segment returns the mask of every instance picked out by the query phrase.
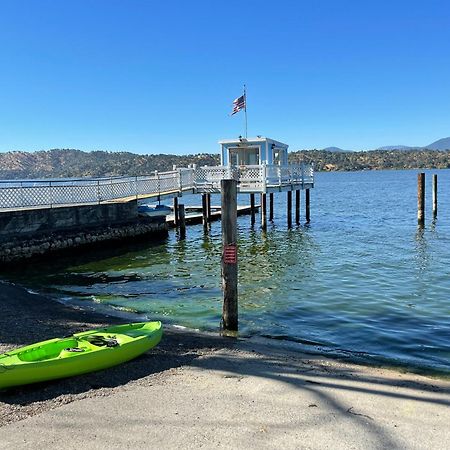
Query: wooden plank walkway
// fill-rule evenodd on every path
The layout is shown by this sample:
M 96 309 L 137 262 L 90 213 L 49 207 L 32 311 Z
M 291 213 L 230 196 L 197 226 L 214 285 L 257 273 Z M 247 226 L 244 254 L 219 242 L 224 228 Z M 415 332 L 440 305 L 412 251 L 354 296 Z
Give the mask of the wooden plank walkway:
M 203 217 L 202 213 L 198 214 L 186 214 L 185 220 L 187 224 L 197 224 L 202 223 Z M 243 206 L 238 206 L 237 211 L 238 216 L 241 215 L 247 215 L 251 214 L 251 209 L 250 205 L 241 205 Z M 210 220 L 213 221 L 220 220 L 221 216 L 221 211 L 219 206 L 217 210 L 211 212 Z M 167 216 L 166 220 L 169 224 L 169 226 L 174 226 L 174 214 Z M 260 206 L 255 204 L 255 212 L 259 210 Z

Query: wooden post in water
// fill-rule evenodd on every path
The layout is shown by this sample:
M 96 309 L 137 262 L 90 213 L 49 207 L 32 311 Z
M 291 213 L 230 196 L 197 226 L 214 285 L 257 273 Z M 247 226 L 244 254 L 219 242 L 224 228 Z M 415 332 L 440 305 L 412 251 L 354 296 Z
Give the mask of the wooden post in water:
M 423 226 L 424 226 L 425 222 L 425 173 L 419 173 L 418 176 L 418 216 L 417 214 L 418 220 L 418 225 Z
M 206 195 L 206 219 L 209 224 L 211 221 L 211 195 L 212 194 L 208 193 Z
M 432 199 L 433 207 L 432 205 L 433 213 L 433 218 L 436 218 L 437 216 L 437 211 L 438 207 L 437 202 L 438 204 L 437 193 L 437 187 L 438 183 L 437 178 L 437 174 L 433 174 L 432 194 Z
M 295 192 L 295 220 L 297 225 L 300 224 L 300 190 L 297 189 Z
M 208 227 L 207 210 L 207 194 L 203 193 L 205 194 L 202 194 L 202 219 L 203 227 L 206 229 Z
M 237 243 L 237 180 L 221 180 L 221 201 L 222 223 L 222 241 L 223 245 L 222 262 L 223 311 L 222 314 L 222 329 L 225 331 L 238 331 L 238 286 Z
M 305 201 L 306 219 L 306 223 L 309 223 L 310 221 L 310 189 L 306 189 L 305 192 Z
M 185 212 L 185 208 L 184 204 L 180 204 L 178 207 L 179 221 L 180 235 L 180 239 L 185 239 L 186 235 L 186 231 Z
M 266 199 L 266 193 L 261 193 L 261 226 L 264 231 L 267 227 L 267 218 Z
M 292 226 L 292 191 L 290 190 L 288 191 L 287 192 L 287 224 L 288 228 L 291 228 Z
M 254 225 L 255 223 L 255 195 L 256 194 L 252 193 L 250 195 L 250 200 L 251 218 L 251 224 Z
M 173 200 L 173 204 L 174 220 L 174 224 L 177 228 L 179 224 L 179 220 L 178 201 L 178 197 L 174 197 Z
M 274 213 L 274 193 L 270 193 L 269 196 L 269 221 L 273 221 Z

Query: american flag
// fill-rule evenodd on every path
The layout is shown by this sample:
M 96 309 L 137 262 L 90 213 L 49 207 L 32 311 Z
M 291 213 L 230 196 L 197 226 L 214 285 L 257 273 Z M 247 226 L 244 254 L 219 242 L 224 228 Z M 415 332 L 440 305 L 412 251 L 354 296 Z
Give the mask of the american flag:
M 237 98 L 233 101 L 233 109 L 231 115 L 233 115 L 238 112 L 246 108 L 246 101 L 245 94 Z

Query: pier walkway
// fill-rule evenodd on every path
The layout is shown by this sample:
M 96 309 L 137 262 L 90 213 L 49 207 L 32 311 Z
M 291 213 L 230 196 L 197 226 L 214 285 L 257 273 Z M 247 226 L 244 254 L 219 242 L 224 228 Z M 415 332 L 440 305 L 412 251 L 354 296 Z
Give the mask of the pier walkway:
M 160 200 L 178 197 L 190 193 L 220 193 L 220 180 L 225 179 L 235 179 L 239 182 L 238 189 L 240 193 L 269 193 L 314 188 L 314 172 L 311 165 L 264 165 L 228 166 L 213 166 L 182 168 L 167 172 L 156 172 L 152 175 L 147 176 L 71 179 L 34 180 L 18 181 L 0 181 L 0 212 L 21 209 L 49 208 L 96 204 L 127 202 L 133 200 L 147 199 Z

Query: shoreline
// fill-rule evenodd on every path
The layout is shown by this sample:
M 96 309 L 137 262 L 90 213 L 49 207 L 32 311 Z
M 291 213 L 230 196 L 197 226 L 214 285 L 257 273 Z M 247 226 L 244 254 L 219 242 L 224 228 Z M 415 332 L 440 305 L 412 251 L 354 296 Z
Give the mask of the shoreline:
M 276 342 L 263 338 L 231 338 L 170 326 L 165 328 L 162 342 L 151 351 L 134 360 L 106 370 L 70 378 L 14 388 L 0 392 L 0 427 L 3 433 L 0 448 L 56 448 L 63 439 L 67 448 L 104 448 L 107 443 L 113 448 L 155 443 L 162 447 L 191 448 L 202 445 L 229 448 L 229 427 L 237 417 L 245 417 L 233 431 L 242 447 L 261 448 L 274 444 L 289 448 L 425 448 L 441 448 L 450 438 L 450 382 L 393 370 L 340 361 L 321 355 L 302 352 L 289 342 Z M 0 283 L 0 352 L 56 336 L 62 336 L 86 329 L 127 321 L 123 318 L 69 306 L 15 285 Z M 123 427 L 128 423 L 133 432 L 124 436 Z M 134 420 L 136 416 L 143 419 L 138 425 Z M 87 419 L 83 411 L 90 411 Z M 165 408 L 154 408 L 163 403 Z
M 241 335 L 236 340 L 241 341 L 258 342 L 278 347 L 282 347 L 301 354 L 324 358 L 347 364 L 351 364 L 394 371 L 400 373 L 408 373 L 418 375 L 437 380 L 450 381 L 450 372 L 430 367 L 420 367 L 401 361 L 394 361 L 380 355 L 364 354 L 350 350 L 335 348 L 313 343 L 305 343 L 298 340 L 286 338 L 272 338 L 268 336 L 250 335 Z M 92 315 L 92 319 L 99 316 L 97 320 L 100 328 L 104 322 L 101 318 L 111 318 L 112 322 L 106 321 L 107 324 L 152 321 L 145 313 L 131 312 L 115 308 L 107 304 L 88 303 L 84 301 L 61 298 L 57 296 L 48 296 L 32 289 L 9 281 L 0 279 L 0 287 L 5 284 L 24 291 L 28 294 L 39 296 L 41 302 L 50 302 L 49 305 L 59 304 L 71 310 L 83 311 L 83 315 Z M 212 331 L 195 329 L 176 324 L 163 324 L 165 330 L 183 330 L 187 333 L 192 333 L 205 338 L 211 337 L 222 339 L 218 331 Z M 5 352 L 2 348 L 2 342 L 0 333 L 0 353 Z M 39 339 L 27 343 L 31 343 L 43 340 Z M 78 331 L 85 331 L 84 328 Z M 53 335 L 48 338 L 57 336 Z

